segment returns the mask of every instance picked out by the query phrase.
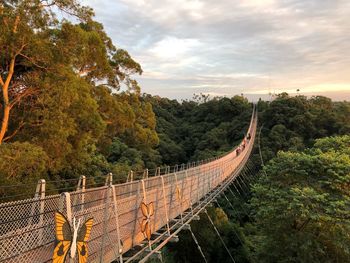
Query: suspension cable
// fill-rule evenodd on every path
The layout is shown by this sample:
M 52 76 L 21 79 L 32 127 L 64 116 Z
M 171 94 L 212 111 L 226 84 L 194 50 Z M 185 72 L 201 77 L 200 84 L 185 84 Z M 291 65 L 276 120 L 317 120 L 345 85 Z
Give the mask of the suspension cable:
M 238 203 L 239 205 L 248 218 L 250 218 L 250 217 L 247 212 L 244 206 L 239 202 Z M 238 198 L 236 196 L 230 188 L 230 187 L 227 188 L 231 194 L 234 198 Z
M 232 229 L 238 239 L 242 246 L 244 245 L 243 242 L 236 231 L 235 230 L 233 227 Z M 216 201 L 216 202 L 219 208 L 220 208 L 224 211 L 220 204 L 219 204 L 217 200 Z
M 221 241 L 223 245 L 230 257 L 232 261 L 233 262 L 235 263 L 235 261 L 233 257 L 225 243 L 220 234 L 218 230 L 214 224 L 208 213 L 206 209 L 204 209 L 204 211 L 213 227 L 216 233 Z
M 199 251 L 205 262 L 206 263 L 208 262 L 202 250 L 202 249 L 199 244 L 198 241 L 195 236 L 191 229 L 191 227 L 189 227 L 189 230 L 191 234 L 192 238 L 196 244 Z
M 229 200 L 224 192 L 222 192 L 224 197 L 232 209 L 235 210 L 233 206 Z
M 248 181 L 248 187 L 252 182 L 250 176 L 250 172 L 247 166 L 248 165 L 244 166 L 244 169 L 243 167 L 241 174 L 243 178 L 244 176 L 244 179 Z

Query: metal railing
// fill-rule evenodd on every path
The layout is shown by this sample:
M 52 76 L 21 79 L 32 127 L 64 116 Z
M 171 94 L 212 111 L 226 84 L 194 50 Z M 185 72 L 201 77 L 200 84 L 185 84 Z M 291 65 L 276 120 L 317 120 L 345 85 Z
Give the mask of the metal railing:
M 146 236 L 141 230 L 141 224 L 143 216 L 140 207 L 142 201 L 148 204 L 152 202 L 154 206 L 154 214 L 151 218 L 151 232 L 156 233 L 159 229 L 164 228 L 170 233 L 169 225 L 172 220 L 183 217 L 186 211 L 193 209 L 194 204 L 198 204 L 209 193 L 221 187 L 223 183 L 234 179 L 235 172 L 244 165 L 251 152 L 254 143 L 257 121 L 257 115 L 254 108 L 248 132 L 252 136 L 250 140 L 245 139 L 238 147 L 242 148 L 241 153 L 237 155 L 236 148 L 226 155 L 195 166 L 190 164 L 185 169 L 167 170 L 166 174 L 114 185 L 111 177 L 107 179 L 105 186 L 87 189 L 83 188 L 85 178 L 81 178 L 76 191 L 55 195 L 45 196 L 39 187 L 34 198 L 4 203 L 0 204 L 0 262 L 51 262 L 55 243 L 54 211 L 60 211 L 70 220 L 77 218 L 84 220 L 90 217 L 94 217 L 94 223 L 88 243 L 89 262 L 110 262 L 119 258 L 130 249 L 145 242 Z M 71 261 L 77 262 L 77 259 Z

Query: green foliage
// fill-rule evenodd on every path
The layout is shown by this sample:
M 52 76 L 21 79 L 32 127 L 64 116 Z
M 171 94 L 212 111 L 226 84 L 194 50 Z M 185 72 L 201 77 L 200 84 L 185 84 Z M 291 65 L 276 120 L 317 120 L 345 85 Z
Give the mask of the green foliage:
M 335 135 L 342 135 L 350 133 L 349 125 L 350 125 L 350 102 L 333 102 L 328 98 L 320 96 L 316 96 L 309 99 L 304 96 L 298 96 L 292 97 L 285 93 L 282 93 L 274 100 L 270 104 L 260 101 L 259 106 L 261 121 L 264 125 L 262 132 L 262 144 L 263 155 L 266 161 L 274 157 L 279 150 L 288 150 L 299 151 L 304 149 L 313 145 L 315 139 Z
M 251 106 L 246 99 L 239 96 L 231 98 L 215 98 L 211 100 L 207 98 L 202 102 L 185 101 L 180 103 L 175 100 L 157 97 L 152 97 L 148 95 L 144 95 L 143 100 L 151 103 L 157 118 L 156 130 L 159 134 L 160 142 L 157 149 L 162 157 L 164 163 L 171 165 L 191 161 L 206 159 L 222 154 L 232 149 L 232 146 L 240 142 L 244 135 L 249 124 L 251 113 Z
M 142 73 L 141 66 L 133 60 L 126 50 L 116 48 L 105 32 L 102 25 L 94 21 L 92 10 L 78 4 L 75 0 L 42 2 L 25 0 L 13 1 L 8 0 L 0 4 L 0 48 L 7 51 L 0 54 L 0 117 L 1 123 L 0 144 L 4 141 L 11 143 L 27 142 L 43 151 L 45 155 L 45 170 L 40 172 L 41 176 L 50 179 L 78 178 L 81 174 L 99 176 L 111 171 L 116 173 L 115 177 L 124 178 L 129 169 L 142 169 L 147 165 L 154 167 L 161 164 L 159 154 L 153 149 L 158 145 L 159 141 L 155 128 L 156 120 L 151 104 L 140 100 L 140 88 L 131 75 Z M 116 140 L 126 147 L 119 158 L 114 160 L 116 152 L 109 152 Z M 37 178 L 37 171 L 28 168 L 27 177 Z M 25 145 L 19 144 L 16 148 L 25 151 Z M 58 10 L 64 11 L 58 18 L 54 12 Z M 9 170 L 13 164 L 9 162 L 4 164 Z M 9 118 L 5 117 L 6 109 L 10 110 Z M 119 91 L 122 85 L 126 88 L 124 92 Z M 7 136 L 1 137 L 3 132 Z
M 252 238 L 255 250 L 254 255 L 260 262 L 349 262 L 350 254 L 349 248 L 350 240 L 348 235 L 350 228 L 350 219 L 349 215 L 350 207 L 349 185 L 350 181 L 350 159 L 349 154 L 350 136 L 334 137 L 317 140 L 315 147 L 305 152 L 281 152 L 266 166 L 265 171 L 268 177 L 264 177 L 253 187 L 253 197 L 251 201 L 257 232 Z
M 40 147 L 26 142 L 22 143 L 18 142 L 8 143 L 0 145 L 0 185 L 5 186 L 22 184 L 26 184 L 27 188 L 22 188 L 20 193 L 16 187 L 0 188 L 0 197 L 4 197 L 14 195 L 21 195 L 21 198 L 32 196 L 38 179 L 44 178 L 46 177 L 48 157 L 44 150 Z

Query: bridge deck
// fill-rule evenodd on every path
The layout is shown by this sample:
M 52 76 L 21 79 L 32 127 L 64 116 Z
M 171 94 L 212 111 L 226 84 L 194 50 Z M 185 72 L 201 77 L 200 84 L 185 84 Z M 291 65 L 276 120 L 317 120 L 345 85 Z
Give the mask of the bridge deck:
M 123 255 L 130 254 L 129 261 L 142 252 L 144 259 L 163 246 L 183 228 L 197 214 L 234 180 L 246 162 L 249 157 L 254 143 L 257 121 L 257 115 L 254 109 L 248 132 L 251 134 L 251 139 L 246 141 L 246 148 L 237 156 L 235 149 L 226 155 L 210 162 L 177 172 L 126 183 L 82 190 L 39 198 L 35 198 L 0 204 L 0 262 L 51 262 L 55 241 L 54 211 L 59 211 L 66 215 L 69 220 L 75 217 L 84 220 L 90 217 L 94 217 L 94 224 L 88 244 L 89 255 L 88 262 L 110 262 L 117 259 L 122 259 Z M 141 226 L 144 216 L 140 208 L 142 202 L 148 204 L 152 202 L 154 206 L 154 213 L 151 217 L 150 222 L 152 237 L 149 242 L 141 230 Z M 154 251 L 149 250 L 152 243 Z M 76 258 L 70 262 L 77 262 Z M 124 260 L 128 261 L 125 256 Z

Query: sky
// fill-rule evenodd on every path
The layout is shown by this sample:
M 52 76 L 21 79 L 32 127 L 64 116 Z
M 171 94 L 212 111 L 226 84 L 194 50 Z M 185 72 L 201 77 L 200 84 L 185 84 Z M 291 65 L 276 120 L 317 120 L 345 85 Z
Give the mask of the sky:
M 299 89 L 299 93 L 305 95 L 325 95 L 337 100 L 350 99 L 350 0 L 342 0 L 202 0 L 82 0 L 82 4 L 92 7 L 95 11 L 97 21 L 101 22 L 117 47 L 126 49 L 135 60 L 140 63 L 143 69 L 143 75 L 137 78 L 143 92 L 178 99 L 191 99 L 194 93 L 203 93 L 215 96 L 231 96 L 242 93 L 249 98 L 268 97 L 267 93 L 278 93 L 282 92 L 295 93 Z

